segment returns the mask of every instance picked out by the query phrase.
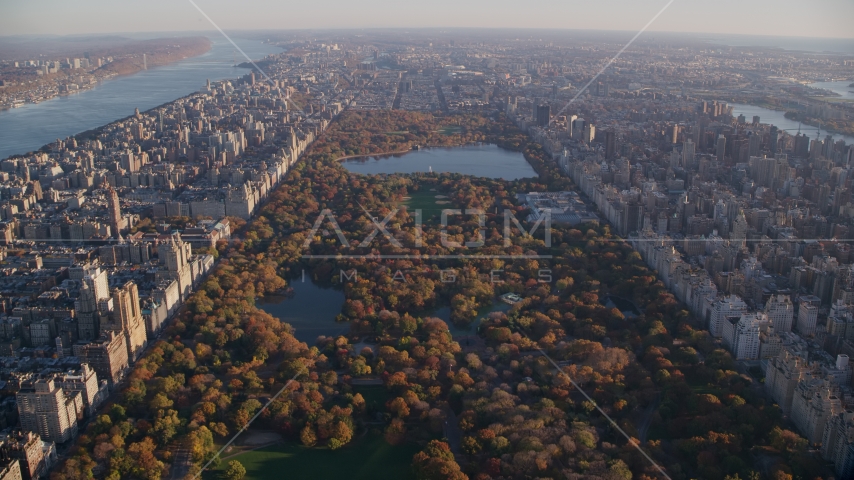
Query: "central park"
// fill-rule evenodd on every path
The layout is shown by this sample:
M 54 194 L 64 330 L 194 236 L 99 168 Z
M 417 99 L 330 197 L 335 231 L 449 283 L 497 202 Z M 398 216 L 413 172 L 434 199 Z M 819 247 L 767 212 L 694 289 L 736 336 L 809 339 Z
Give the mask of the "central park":
M 503 211 L 512 212 L 528 232 L 527 208 L 516 201 L 517 193 L 574 190 L 547 153 L 502 116 L 433 115 L 400 111 L 346 112 L 312 146 L 256 217 L 242 226 L 237 239 L 217 245 L 218 264 L 162 338 L 136 365 L 119 401 L 92 422 L 56 478 L 89 478 L 95 468 L 115 479 L 162 471 L 185 449 L 194 474 L 258 413 L 259 417 L 204 473 L 203 478 L 385 478 L 450 479 L 525 478 L 531 471 L 543 478 L 564 478 L 567 471 L 613 479 L 658 478 L 658 469 L 634 447 L 639 445 L 674 478 L 756 478 L 754 459 L 788 464 L 797 476 L 820 470 L 797 435 L 785 428 L 779 408 L 756 393 L 751 376 L 738 373 L 730 354 L 720 349 L 627 243 L 601 224 L 552 225 L 548 244 L 542 228 L 528 235 L 514 224 L 511 245 L 505 246 Z M 531 175 L 514 179 L 419 170 L 411 173 L 351 173 L 340 158 L 410 151 L 416 146 L 435 148 L 492 145 L 525 159 Z M 311 339 L 270 313 L 269 301 L 305 279 L 344 298 L 339 309 L 283 303 L 283 316 L 291 306 L 309 323 L 327 323 L 331 328 Z M 313 228 L 322 211 L 331 210 L 348 246 L 329 227 Z M 378 218 L 398 244 L 379 234 L 365 247 L 358 244 L 377 229 L 365 211 Z M 442 209 L 483 210 L 483 217 L 459 215 L 441 223 Z M 608 296 L 637 306 L 638 316 L 604 304 Z M 506 309 L 494 309 L 500 296 L 513 293 L 522 299 Z M 462 245 L 481 229 L 484 243 L 472 250 Z M 441 271 L 455 270 L 456 282 L 442 282 Z M 341 281 L 339 271 L 357 272 L 356 281 Z M 253 434 L 265 434 L 270 442 L 245 442 Z M 501 283 L 483 273 L 501 270 Z M 312 318 L 314 310 L 327 312 L 331 318 Z M 541 281 L 540 270 L 550 270 L 550 281 Z M 412 248 L 417 235 L 424 247 Z M 462 336 L 452 329 L 472 328 Z M 448 310 L 444 320 L 434 312 Z

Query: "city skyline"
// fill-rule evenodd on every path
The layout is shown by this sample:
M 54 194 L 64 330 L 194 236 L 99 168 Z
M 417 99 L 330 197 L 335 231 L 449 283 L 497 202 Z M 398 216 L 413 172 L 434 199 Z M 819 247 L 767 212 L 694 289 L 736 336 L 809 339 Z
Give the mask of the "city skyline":
M 595 4 L 554 4 L 537 0 L 529 3 L 522 15 L 511 2 L 469 2 L 464 5 L 444 0 L 432 3 L 429 9 L 408 15 L 402 14 L 400 5 L 383 0 L 375 0 L 357 5 L 333 0 L 294 5 L 284 5 L 255 0 L 243 3 L 239 14 L 225 0 L 209 0 L 196 3 L 203 11 L 227 30 L 271 30 L 413 28 L 506 28 L 574 30 L 631 31 L 640 29 L 666 2 L 645 3 L 609 0 Z M 649 28 L 649 32 L 689 33 L 699 35 L 749 35 L 841 39 L 854 39 L 854 34 L 843 19 L 854 17 L 854 3 L 841 0 L 822 0 L 806 11 L 793 1 L 756 0 L 747 4 L 733 0 L 722 0 L 712 9 L 697 1 L 676 1 Z M 0 19 L 0 30 L 6 35 L 63 35 L 159 32 L 210 32 L 211 26 L 190 2 L 169 2 L 157 0 L 143 4 L 100 0 L 85 0 L 73 3 L 48 0 L 37 4 L 1 1 L 0 9 L 6 13 Z

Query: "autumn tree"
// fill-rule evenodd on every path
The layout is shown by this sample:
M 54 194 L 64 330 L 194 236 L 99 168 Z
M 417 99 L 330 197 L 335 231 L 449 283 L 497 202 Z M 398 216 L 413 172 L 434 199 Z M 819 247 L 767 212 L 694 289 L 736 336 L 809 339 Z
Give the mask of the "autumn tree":
M 413 457 L 413 469 L 417 480 L 468 480 L 468 476 L 461 472 L 459 465 L 456 462 L 448 444 L 437 440 L 431 440 L 425 448 Z
M 246 474 L 246 470 L 244 466 L 237 460 L 231 460 L 228 464 L 226 469 L 221 476 L 222 480 L 240 480 L 244 478 Z

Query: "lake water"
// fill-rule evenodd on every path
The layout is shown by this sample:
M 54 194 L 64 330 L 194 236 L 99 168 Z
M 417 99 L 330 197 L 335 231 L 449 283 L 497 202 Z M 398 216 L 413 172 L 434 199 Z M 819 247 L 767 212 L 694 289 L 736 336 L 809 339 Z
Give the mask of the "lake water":
M 342 161 L 343 166 L 351 172 L 361 174 L 408 173 L 429 172 L 431 168 L 434 173 L 456 173 L 509 180 L 538 176 L 521 153 L 503 149 L 495 145 L 471 145 L 451 148 L 429 148 L 398 155 L 379 157 L 366 157 Z
M 212 38 L 213 44 L 211 50 L 204 54 L 164 66 L 109 80 L 91 89 L 73 95 L 58 97 L 36 104 L 27 104 L 19 108 L 0 112 L 0 159 L 16 154 L 22 154 L 36 150 L 58 138 L 63 138 L 110 123 L 133 114 L 135 108 L 144 111 L 198 91 L 208 79 L 212 81 L 239 77 L 248 73 L 248 69 L 234 67 L 234 63 L 244 63 L 245 59 L 227 40 L 220 38 Z M 283 51 L 279 48 L 253 40 L 234 39 L 236 43 L 254 60 Z
M 423 318 L 430 317 L 440 318 L 447 324 L 452 335 L 455 338 L 466 336 L 476 335 L 477 331 L 477 327 L 485 317 L 494 312 L 506 312 L 510 309 L 510 305 L 497 301 L 490 306 L 482 309 L 478 312 L 478 317 L 467 326 L 457 325 L 450 320 L 451 309 L 447 306 L 438 308 L 429 312 L 418 314 L 413 314 L 414 316 Z
M 760 116 L 761 123 L 776 125 L 780 129 L 784 130 L 793 135 L 797 133 L 800 125 L 800 131 L 805 134 L 814 139 L 818 130 L 817 127 L 799 123 L 798 121 L 785 118 L 784 112 L 751 105 L 739 104 L 732 103 L 728 105 L 734 106 L 733 116 L 744 115 L 749 123 L 754 115 Z M 846 144 L 854 144 L 854 137 L 837 134 L 831 134 L 835 140 L 841 139 L 845 140 Z M 829 133 L 822 129 L 821 134 L 822 141 Z
M 321 287 L 308 280 L 304 282 L 298 278 L 288 283 L 293 290 L 293 296 L 268 296 L 256 302 L 259 308 L 296 328 L 295 337 L 311 346 L 319 336 L 338 336 L 349 332 L 350 324 L 336 322 L 335 317 L 340 313 L 345 300 L 345 294 L 338 289 Z M 458 326 L 450 321 L 450 307 L 447 306 L 424 312 L 412 312 L 413 316 L 422 318 L 433 317 L 440 318 L 446 322 L 453 337 L 459 337 L 476 334 L 476 325 L 491 312 L 505 312 L 511 309 L 509 305 L 496 301 L 492 306 L 480 310 L 478 318 L 467 326 Z
M 349 323 L 337 323 L 334 318 L 340 313 L 345 300 L 344 292 L 331 288 L 324 288 L 316 285 L 307 279 L 304 283 L 299 278 L 290 282 L 289 286 L 293 289 L 293 295 L 288 297 L 270 296 L 258 301 L 258 307 L 268 313 L 291 325 L 296 329 L 295 336 L 298 340 L 306 342 L 311 347 L 319 335 L 335 336 L 347 333 L 350 327 Z
M 609 308 L 616 308 L 621 311 L 626 318 L 633 318 L 638 316 L 641 312 L 634 304 L 633 302 L 616 296 L 609 295 L 604 297 L 602 304 Z

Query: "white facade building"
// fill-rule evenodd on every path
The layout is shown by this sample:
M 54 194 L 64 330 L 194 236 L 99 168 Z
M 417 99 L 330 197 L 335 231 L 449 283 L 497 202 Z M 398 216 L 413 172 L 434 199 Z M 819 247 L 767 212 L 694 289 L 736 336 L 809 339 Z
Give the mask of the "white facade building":
M 719 299 L 713 303 L 710 317 L 709 330 L 711 335 L 718 338 L 722 337 L 723 333 L 724 321 L 728 317 L 740 316 L 748 311 L 748 306 L 741 298 L 735 295 L 730 295 Z
M 773 295 L 768 300 L 765 307 L 765 313 L 772 324 L 776 332 L 782 333 L 791 331 L 794 315 L 794 309 L 792 301 L 788 295 Z

